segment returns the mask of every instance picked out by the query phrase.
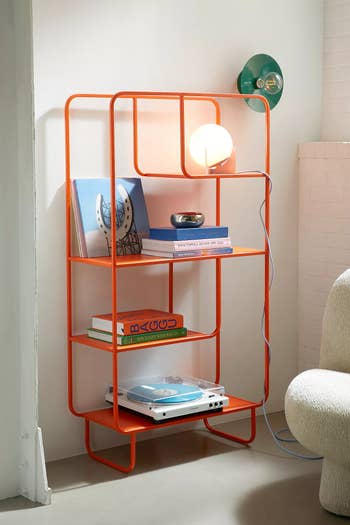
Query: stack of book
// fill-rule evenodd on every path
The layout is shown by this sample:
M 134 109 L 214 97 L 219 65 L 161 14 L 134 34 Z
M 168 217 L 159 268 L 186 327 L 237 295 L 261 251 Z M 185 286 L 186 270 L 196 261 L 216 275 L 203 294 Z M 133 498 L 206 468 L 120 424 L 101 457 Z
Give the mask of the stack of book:
M 117 315 L 117 345 L 125 345 L 136 344 L 145 342 L 183 337 L 187 335 L 187 330 L 183 325 L 184 320 L 182 315 L 168 312 L 151 309 L 120 312 Z M 112 344 L 112 314 L 101 314 L 92 317 L 92 326 L 87 331 L 87 335 L 92 338 L 107 342 Z
M 203 226 L 196 228 L 175 228 L 171 227 L 157 228 L 150 228 L 150 233 L 149 238 L 142 239 L 142 254 L 154 256 L 171 258 L 192 257 L 210 255 L 214 255 L 231 254 L 233 251 L 228 233 L 228 228 L 223 226 Z

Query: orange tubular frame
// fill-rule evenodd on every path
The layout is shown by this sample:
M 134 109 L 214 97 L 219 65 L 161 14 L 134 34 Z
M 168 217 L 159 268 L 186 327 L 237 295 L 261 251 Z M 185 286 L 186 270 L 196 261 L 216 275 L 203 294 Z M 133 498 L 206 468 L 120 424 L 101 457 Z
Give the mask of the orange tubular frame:
M 96 265 L 111 268 L 113 333 L 112 340 L 113 380 L 114 392 L 113 419 L 101 423 L 123 434 L 130 434 L 130 462 L 126 467 L 107 460 L 93 452 L 90 443 L 90 422 L 96 420 L 95 412 L 78 412 L 74 406 L 73 379 L 73 342 L 80 342 L 73 336 L 72 327 L 72 263 L 80 261 L 80 257 L 73 257 L 71 253 L 71 169 L 70 146 L 70 106 L 75 99 L 109 99 L 110 173 L 111 217 L 116 215 L 116 185 L 116 136 L 115 123 L 117 111 L 115 106 L 118 99 L 128 99 L 132 101 L 133 143 L 133 161 L 135 170 L 140 176 L 191 179 L 216 179 L 216 224 L 220 225 L 221 204 L 220 199 L 220 183 L 222 178 L 265 178 L 265 224 L 268 235 L 270 231 L 270 196 L 268 175 L 270 171 L 270 109 L 267 100 L 263 96 L 223 93 L 149 92 L 125 91 L 114 94 L 75 94 L 68 98 L 65 107 L 66 188 L 66 215 L 67 331 L 68 340 L 67 357 L 68 379 L 68 401 L 70 412 L 85 419 L 85 443 L 88 454 L 94 459 L 125 473 L 129 472 L 134 468 L 136 459 L 136 432 L 150 430 L 149 425 L 139 430 L 137 425 L 128 427 L 120 423 L 120 412 L 117 401 L 118 385 L 118 353 L 123 350 L 117 347 L 116 323 L 118 307 L 117 302 L 117 261 L 116 250 L 112 250 L 111 263 L 96 261 Z M 265 172 L 233 173 L 226 174 L 214 173 L 199 175 L 193 175 L 187 171 L 186 163 L 185 116 L 185 101 L 205 101 L 214 105 L 216 123 L 220 125 L 221 119 L 219 99 L 246 99 L 256 98 L 261 100 L 265 107 Z M 138 101 L 147 99 L 158 100 L 174 100 L 179 102 L 179 119 L 180 161 L 181 173 L 145 173 L 140 168 L 138 154 Z M 221 307 L 221 257 L 217 256 L 215 260 L 216 276 L 216 328 L 209 334 L 199 334 L 196 340 L 207 339 L 212 337 L 216 339 L 216 365 L 215 382 L 220 383 L 220 349 Z M 188 421 L 202 418 L 208 430 L 220 436 L 244 445 L 254 441 L 256 429 L 256 408 L 262 405 L 262 401 L 249 402 L 242 401 L 242 406 L 231 410 L 250 410 L 251 432 L 247 439 L 217 430 L 207 420 L 214 414 L 195 418 L 188 418 Z M 265 295 L 265 337 L 269 342 L 269 278 L 270 272 L 269 247 L 265 238 L 264 250 L 255 253 L 264 255 L 265 269 L 264 283 Z M 173 311 L 174 299 L 174 262 L 169 259 L 168 294 L 169 311 Z M 269 345 L 265 343 L 264 377 L 265 400 L 269 394 Z M 116 246 L 116 224 L 112 220 L 112 246 Z M 139 349 L 146 348 L 150 345 L 140 344 Z M 148 260 L 139 264 L 153 264 Z M 177 424 L 178 420 L 164 425 Z M 127 262 L 125 266 L 133 266 Z M 186 422 L 185 417 L 180 422 Z M 98 348 L 97 344 L 90 344 Z M 94 264 L 90 259 L 89 264 Z

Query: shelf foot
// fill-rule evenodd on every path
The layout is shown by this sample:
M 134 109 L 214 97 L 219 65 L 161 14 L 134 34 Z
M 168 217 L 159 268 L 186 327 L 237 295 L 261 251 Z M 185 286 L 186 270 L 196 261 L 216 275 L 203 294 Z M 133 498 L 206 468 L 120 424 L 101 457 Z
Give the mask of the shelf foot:
M 256 416 L 255 407 L 250 409 L 251 411 L 251 426 L 250 435 L 248 438 L 244 438 L 221 431 L 216 429 L 210 425 L 207 418 L 204 418 L 203 420 L 207 429 L 211 432 L 221 437 L 238 443 L 244 445 L 248 445 L 255 439 L 256 433 Z
M 130 445 L 129 466 L 123 466 L 108 460 L 100 456 L 93 451 L 91 447 L 90 440 L 90 421 L 85 418 L 85 443 L 86 449 L 90 457 L 95 460 L 114 469 L 124 473 L 129 473 L 134 469 L 136 461 L 136 433 L 131 433 L 130 438 Z

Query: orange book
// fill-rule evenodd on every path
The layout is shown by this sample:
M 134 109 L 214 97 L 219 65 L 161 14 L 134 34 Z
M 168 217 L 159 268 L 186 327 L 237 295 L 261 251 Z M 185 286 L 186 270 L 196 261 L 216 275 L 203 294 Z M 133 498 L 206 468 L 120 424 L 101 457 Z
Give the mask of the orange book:
M 130 335 L 153 332 L 158 332 L 164 330 L 170 330 L 183 327 L 183 315 L 151 309 L 144 309 L 142 310 L 119 312 L 117 315 L 117 334 L 122 335 Z M 112 332 L 112 314 L 102 314 L 92 316 L 92 328 L 108 332 Z

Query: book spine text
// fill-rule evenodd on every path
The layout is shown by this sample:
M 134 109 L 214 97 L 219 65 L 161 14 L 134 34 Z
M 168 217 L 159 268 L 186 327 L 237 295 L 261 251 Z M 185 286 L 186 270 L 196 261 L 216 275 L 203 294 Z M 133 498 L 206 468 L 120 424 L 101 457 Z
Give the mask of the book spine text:
M 140 343 L 159 340 L 175 338 L 179 337 L 183 337 L 187 335 L 187 328 L 179 328 L 174 330 L 166 330 L 161 332 L 147 333 L 126 336 L 122 336 L 118 339 L 118 343 L 121 345 L 135 344 Z

